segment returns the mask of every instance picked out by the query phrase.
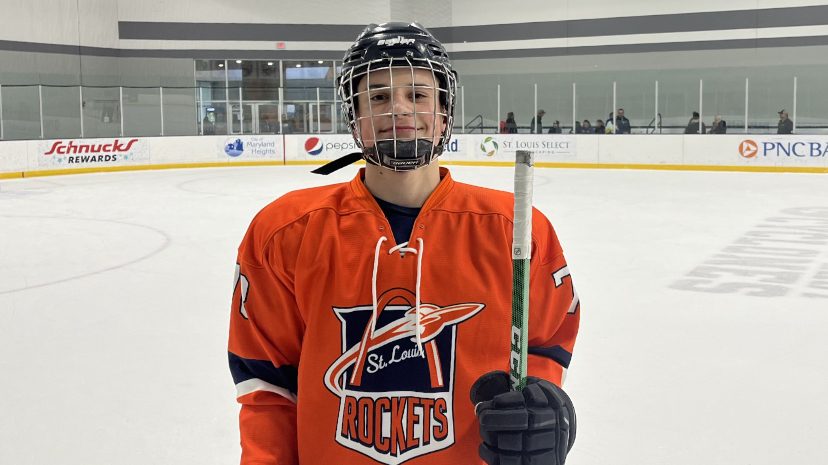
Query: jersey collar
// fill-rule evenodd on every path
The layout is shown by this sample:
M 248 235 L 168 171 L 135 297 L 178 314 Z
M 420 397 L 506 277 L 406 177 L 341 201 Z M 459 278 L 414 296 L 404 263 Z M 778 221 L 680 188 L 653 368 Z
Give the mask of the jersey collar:
M 440 182 L 436 188 L 430 195 L 421 209 L 420 216 L 430 210 L 443 201 L 456 184 L 447 168 L 440 166 Z M 372 194 L 368 190 L 364 183 L 365 168 L 361 168 L 355 177 L 351 180 L 350 185 L 352 191 L 358 199 L 373 210 L 377 210 L 381 215 L 382 213 Z

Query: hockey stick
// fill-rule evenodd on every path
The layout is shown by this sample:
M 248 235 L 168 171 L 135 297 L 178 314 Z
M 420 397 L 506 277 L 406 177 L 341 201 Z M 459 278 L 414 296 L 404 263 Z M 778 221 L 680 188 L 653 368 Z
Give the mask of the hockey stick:
M 512 255 L 513 272 L 512 311 L 512 333 L 510 363 L 510 376 L 513 390 L 522 390 L 526 383 L 527 368 L 528 328 L 529 306 L 529 279 L 531 248 L 533 161 L 533 152 L 520 150 L 516 154 L 514 189 L 514 213 Z

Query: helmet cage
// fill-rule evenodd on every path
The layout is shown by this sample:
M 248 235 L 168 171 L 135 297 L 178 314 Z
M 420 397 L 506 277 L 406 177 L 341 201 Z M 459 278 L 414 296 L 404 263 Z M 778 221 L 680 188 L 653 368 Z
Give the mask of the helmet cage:
M 384 57 L 371 60 L 344 69 L 337 79 L 338 92 L 342 102 L 342 109 L 348 120 L 350 131 L 367 162 L 397 171 L 412 170 L 429 164 L 443 152 L 451 136 L 456 95 L 456 75 L 445 63 L 428 58 L 415 58 L 409 50 L 401 57 Z M 397 119 L 404 116 L 431 118 L 431 134 L 415 135 L 416 139 L 399 139 L 397 135 Z M 367 93 L 369 102 L 375 94 L 386 92 L 391 102 L 384 113 L 375 113 L 372 104 L 360 109 L 359 97 Z M 403 114 L 395 113 L 395 90 L 404 87 L 410 88 L 413 103 L 411 112 Z M 411 74 L 410 83 L 399 85 L 395 83 L 391 68 L 408 68 Z M 376 131 L 375 122 L 384 118 L 391 118 L 392 132 L 381 137 Z M 388 85 L 371 85 L 372 73 L 388 69 L 389 80 Z M 426 88 L 431 89 L 435 92 L 430 104 L 417 104 L 417 93 Z M 415 81 L 415 70 L 426 70 L 431 76 L 433 82 L 426 85 Z M 368 120 L 369 135 L 363 132 L 363 120 Z M 357 91 L 362 79 L 366 80 L 365 90 Z M 445 126 L 438 131 L 440 119 Z

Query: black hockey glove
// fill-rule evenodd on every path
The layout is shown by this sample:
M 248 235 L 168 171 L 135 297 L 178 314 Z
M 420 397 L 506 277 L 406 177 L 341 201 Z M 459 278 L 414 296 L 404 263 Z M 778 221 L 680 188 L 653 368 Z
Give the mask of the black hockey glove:
M 526 387 L 521 391 L 510 391 L 510 376 L 504 371 L 494 371 L 484 375 L 476 381 L 471 390 L 471 395 L 480 427 L 480 434 L 483 441 L 479 448 L 480 457 L 489 465 L 564 465 L 567 454 L 575 441 L 576 425 L 574 407 L 570 398 L 562 389 L 548 381 L 528 376 Z

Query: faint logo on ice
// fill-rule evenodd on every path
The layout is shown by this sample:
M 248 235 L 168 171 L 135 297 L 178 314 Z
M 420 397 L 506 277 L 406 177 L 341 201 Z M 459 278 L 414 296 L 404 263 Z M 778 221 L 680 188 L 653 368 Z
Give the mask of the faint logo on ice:
M 767 218 L 687 273 L 683 278 L 669 285 L 672 289 L 719 294 L 737 294 L 759 297 L 774 297 L 793 296 L 828 299 L 828 207 L 799 207 L 783 209 L 777 216 Z

